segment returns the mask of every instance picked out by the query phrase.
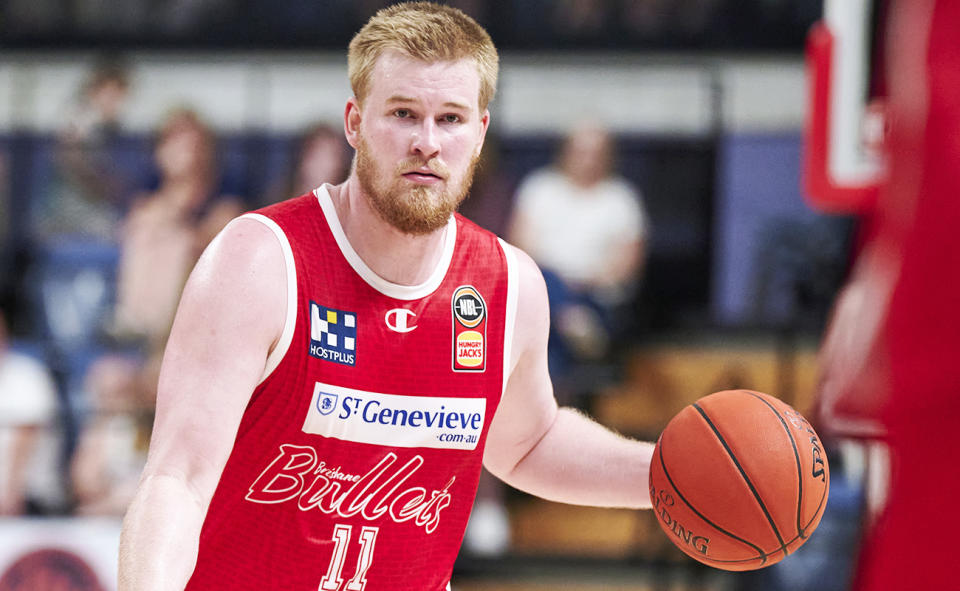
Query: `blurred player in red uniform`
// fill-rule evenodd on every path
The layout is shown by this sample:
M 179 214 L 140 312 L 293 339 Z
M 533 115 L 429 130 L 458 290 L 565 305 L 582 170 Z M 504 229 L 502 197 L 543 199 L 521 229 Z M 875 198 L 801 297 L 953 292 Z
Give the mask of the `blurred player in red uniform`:
M 956 578 L 953 535 L 960 526 L 960 510 L 956 505 L 960 487 L 960 472 L 955 463 L 960 454 L 960 289 L 960 47 L 960 3 L 953 0 L 893 0 L 887 7 L 885 61 L 888 172 L 874 207 L 864 219 L 864 239 L 851 279 L 839 300 L 823 347 L 824 383 L 820 401 L 823 425 L 837 434 L 883 439 L 889 448 L 889 483 L 874 519 L 868 522 L 853 588 L 859 591 L 960 588 Z
M 515 487 L 558 501 L 605 506 L 649 507 L 648 474 L 652 445 L 622 438 L 574 411 L 557 407 L 547 370 L 548 307 L 543 277 L 527 255 L 453 213 L 468 189 L 491 117 L 487 108 L 496 84 L 497 53 L 485 31 L 459 10 L 427 3 L 394 4 L 376 14 L 351 42 L 348 65 L 354 95 L 346 103 L 343 128 L 357 155 L 348 180 L 235 219 L 205 252 L 185 288 L 161 371 L 154 436 L 140 488 L 125 520 L 120 557 L 120 589 L 275 589 L 313 591 L 439 591 L 446 590 L 476 490 L 481 465 Z

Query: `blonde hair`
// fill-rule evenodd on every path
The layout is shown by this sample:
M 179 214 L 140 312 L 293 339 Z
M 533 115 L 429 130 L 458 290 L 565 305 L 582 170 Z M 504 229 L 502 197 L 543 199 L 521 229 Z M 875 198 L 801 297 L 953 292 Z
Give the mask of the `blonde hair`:
M 499 61 L 497 51 L 488 33 L 473 19 L 458 9 L 429 2 L 404 2 L 379 10 L 353 38 L 348 50 L 348 72 L 351 86 L 355 96 L 362 103 L 369 91 L 370 76 L 378 58 L 385 50 L 395 50 L 413 58 L 427 62 L 472 59 L 476 62 L 480 78 L 479 107 L 481 111 L 485 110 L 495 94 Z

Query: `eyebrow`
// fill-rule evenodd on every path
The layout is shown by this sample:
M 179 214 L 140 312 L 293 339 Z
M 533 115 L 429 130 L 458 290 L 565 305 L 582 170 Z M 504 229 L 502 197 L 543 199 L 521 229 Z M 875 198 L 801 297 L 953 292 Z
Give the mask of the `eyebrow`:
M 418 103 L 419 101 L 415 98 L 403 95 L 393 95 L 387 99 L 387 103 Z M 463 110 L 469 110 L 468 106 L 462 103 L 453 101 L 447 101 L 441 106 L 448 108 Z

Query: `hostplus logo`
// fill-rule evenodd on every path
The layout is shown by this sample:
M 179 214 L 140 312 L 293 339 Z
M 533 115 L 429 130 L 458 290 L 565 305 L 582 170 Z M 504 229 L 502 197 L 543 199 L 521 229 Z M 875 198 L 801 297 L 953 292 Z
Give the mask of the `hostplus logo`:
M 354 366 L 356 362 L 357 336 L 357 317 L 355 313 L 335 309 L 323 306 L 311 301 L 310 306 L 310 337 L 309 354 L 313 357 L 346 365 Z

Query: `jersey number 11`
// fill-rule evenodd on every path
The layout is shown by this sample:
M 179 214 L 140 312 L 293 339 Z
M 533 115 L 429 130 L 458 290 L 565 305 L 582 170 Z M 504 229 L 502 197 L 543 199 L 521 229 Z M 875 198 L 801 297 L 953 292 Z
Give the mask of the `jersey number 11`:
M 352 536 L 352 525 L 337 524 L 334 529 L 333 538 L 334 548 L 329 567 L 326 574 L 321 581 L 319 591 L 339 591 L 343 583 L 342 572 L 347 552 L 348 546 Z M 376 540 L 380 528 L 365 526 L 361 529 L 359 542 L 361 550 L 354 576 L 347 583 L 344 591 L 364 591 L 367 582 L 366 575 L 372 563 Z

